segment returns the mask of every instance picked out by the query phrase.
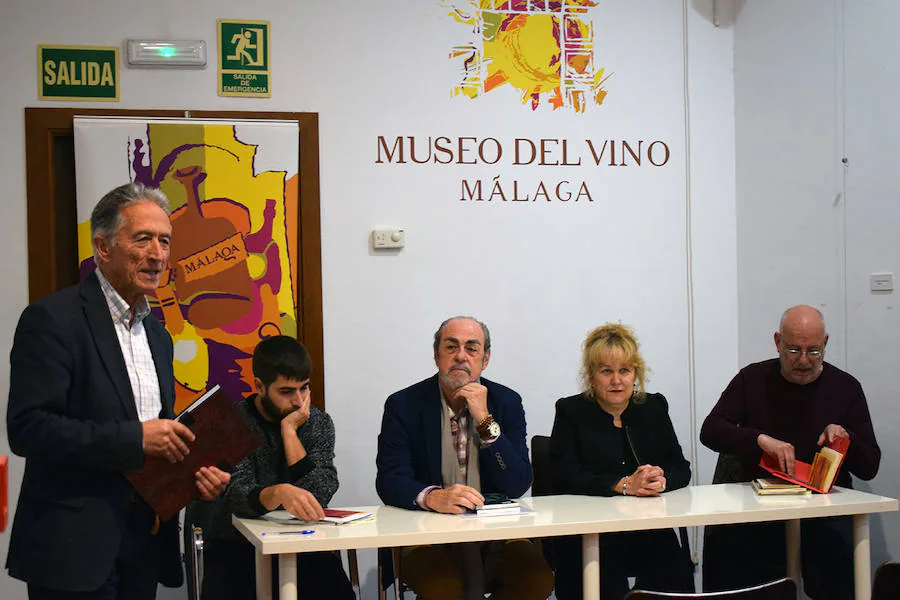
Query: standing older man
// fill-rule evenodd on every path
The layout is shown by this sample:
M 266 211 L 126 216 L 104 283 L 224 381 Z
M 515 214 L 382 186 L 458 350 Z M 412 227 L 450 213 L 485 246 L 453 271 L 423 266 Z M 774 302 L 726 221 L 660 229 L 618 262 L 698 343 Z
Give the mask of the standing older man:
M 491 342 L 487 326 L 471 317 L 454 317 L 441 324 L 434 336 L 433 353 L 439 373 L 388 397 L 378 442 L 376 489 L 383 502 L 397 507 L 458 514 L 482 505 L 487 492 L 517 498 L 531 485 L 532 473 L 526 446 L 526 426 L 521 397 L 511 389 L 480 377 L 490 360 Z M 553 575 L 538 549 L 525 539 L 478 544 L 463 544 L 452 546 L 418 546 L 404 550 L 402 578 L 424 600 L 458 600 L 466 596 L 481 598 L 486 588 L 495 600 L 546 599 L 553 587 Z
M 864 393 L 858 380 L 823 360 L 828 339 L 823 317 L 817 309 L 803 305 L 793 307 L 784 312 L 774 339 L 780 357 L 747 366 L 733 379 L 704 423 L 700 435 L 701 442 L 713 450 L 739 456 L 741 465 L 741 479 L 747 481 L 766 474 L 757 466 L 763 451 L 776 459 L 783 470 L 793 474 L 795 458 L 809 463 L 819 448 L 837 436 L 849 437 L 851 443 L 836 484 L 852 488 L 850 473 L 864 480 L 872 479 L 878 471 L 881 453 L 875 437 Z M 712 590 L 738 587 L 777 578 L 785 574 L 784 526 L 778 522 L 759 525 L 727 526 L 712 532 L 704 552 L 704 590 Z M 852 559 L 852 525 L 849 517 L 803 520 L 801 550 L 806 594 L 815 600 L 852 598 L 854 593 Z
M 194 437 L 189 428 L 172 420 L 174 401 L 173 347 L 168 333 L 150 312 L 146 295 L 156 290 L 167 267 L 171 229 L 165 195 L 135 183 L 116 188 L 101 199 L 91 214 L 91 233 L 97 270 L 78 284 L 38 300 L 26 308 L 19 321 L 12 350 L 7 425 L 11 449 L 26 459 L 26 468 L 12 530 L 7 565 L 11 576 L 26 581 L 31 600 L 146 600 L 156 598 L 157 582 L 178 587 L 182 580 L 176 521 L 162 523 L 125 478 L 124 472 L 141 470 L 146 455 L 161 456 L 174 463 L 183 460 Z M 225 488 L 231 476 L 214 467 L 203 467 L 195 476 L 202 499 L 211 500 Z

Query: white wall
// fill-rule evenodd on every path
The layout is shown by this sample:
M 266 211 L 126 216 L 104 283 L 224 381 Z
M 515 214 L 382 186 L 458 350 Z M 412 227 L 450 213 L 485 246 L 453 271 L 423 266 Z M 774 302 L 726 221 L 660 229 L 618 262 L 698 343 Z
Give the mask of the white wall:
M 710 2 L 692 2 L 686 11 L 688 67 L 683 61 L 685 23 L 681 3 L 659 0 L 636 7 L 625 0 L 609 1 L 594 10 L 597 61 L 613 73 L 605 105 L 579 116 L 567 110 L 531 112 L 506 88 L 476 100 L 448 98 L 454 72 L 447 58 L 450 46 L 466 41 L 465 28 L 449 20 L 438 2 L 312 3 L 260 0 L 250 9 L 234 0 L 203 4 L 161 0 L 153 4 L 94 0 L 88 5 L 46 0 L 8 0 L 0 10 L 0 45 L 8 84 L 0 98 L 0 135 L 7 141 L 0 167 L 8 198 L 0 205 L 8 258 L 0 268 L 8 290 L 0 301 L 0 339 L 9 340 L 27 297 L 23 107 L 56 104 L 36 101 L 35 47 L 40 43 L 116 45 L 131 37 L 205 38 L 214 62 L 216 17 L 272 20 L 273 96 L 267 100 L 217 98 L 214 66 L 198 71 L 121 70 L 121 102 L 100 107 L 312 111 L 320 113 L 320 143 L 327 406 L 338 426 L 337 461 L 342 484 L 335 504 L 374 503 L 375 438 L 385 395 L 433 373 L 429 342 L 436 325 L 449 314 L 473 313 L 491 325 L 495 349 L 487 376 L 517 388 L 525 398 L 530 433 L 550 433 L 555 398 L 575 392 L 579 344 L 591 326 L 616 319 L 635 325 L 653 373 L 649 389 L 667 394 L 685 451 L 697 455 L 698 482 L 710 481 L 712 456 L 695 450 L 695 430 L 737 367 L 737 270 L 731 29 L 711 25 Z M 512 138 L 607 139 L 663 139 L 669 144 L 673 159 L 664 167 L 528 167 L 376 165 L 376 136 L 493 136 L 509 151 Z M 595 203 L 494 204 L 459 202 L 460 177 L 490 179 L 499 174 L 507 181 L 586 181 Z M 376 226 L 400 226 L 407 230 L 407 249 L 379 256 L 367 249 L 367 233 Z M 0 574 L 0 597 L 24 598 L 24 586 Z M 24 461 L 13 458 L 11 496 L 16 499 Z M 8 364 L 0 362 L 0 381 L 8 381 Z M 371 567 L 372 553 L 364 553 L 364 570 Z M 5 561 L 7 533 L 3 535 L 0 556 Z M 368 570 L 366 582 L 371 592 L 375 574 Z M 9 452 L 4 430 L 0 452 Z
M 860 489 L 894 497 L 900 495 L 900 480 L 895 466 L 900 447 L 892 434 L 899 426 L 895 405 L 900 387 L 894 375 L 900 356 L 900 317 L 896 310 L 896 293 L 876 294 L 869 291 L 869 274 L 900 271 L 898 188 L 896 141 L 900 132 L 895 103 L 900 72 L 894 27 L 900 17 L 900 10 L 894 2 L 805 2 L 758 1 L 745 4 L 735 28 L 735 69 L 740 351 L 741 364 L 775 355 L 771 337 L 782 309 L 796 303 L 814 303 L 824 309 L 830 334 L 828 360 L 854 374 L 863 384 L 883 454 L 881 472 L 872 482 L 857 482 Z M 900 517 L 896 513 L 872 518 L 872 565 L 900 556 Z
M 839 155 L 836 118 L 835 17 L 828 3 L 807 1 L 784 3 L 763 1 L 746 3 L 737 20 L 735 31 L 735 112 L 738 207 L 738 239 L 740 358 L 742 364 L 775 355 L 771 337 L 783 309 L 797 303 L 819 304 L 825 313 L 832 336 L 828 359 L 841 365 L 842 332 L 835 322 L 841 315 L 841 283 L 838 260 L 841 211 L 835 200 L 840 192 Z
M 738 361 L 736 308 L 738 304 L 738 274 L 735 262 L 729 258 L 737 254 L 735 194 L 735 155 L 733 61 L 733 23 L 736 7 L 723 7 L 720 1 L 714 14 L 711 0 L 693 1 L 688 24 L 690 130 L 692 259 L 696 405 L 691 439 L 697 455 L 692 460 L 697 484 L 711 483 L 717 454 L 699 444 L 697 437 L 702 422 L 735 372 Z
M 900 205 L 897 200 L 900 189 L 900 177 L 895 164 L 900 128 L 896 105 L 890 98 L 900 93 L 900 60 L 896 52 L 884 49 L 897 47 L 895 31 L 890 25 L 900 20 L 900 6 L 893 2 L 883 0 L 875 2 L 844 2 L 844 59 L 845 155 L 848 159 L 846 186 L 846 218 L 847 368 L 861 380 L 868 397 L 877 435 L 883 452 L 881 472 L 874 481 L 859 487 L 894 497 L 900 496 L 900 473 L 896 468 L 900 455 L 900 444 L 894 434 L 900 426 L 895 402 L 900 395 L 900 383 L 894 374 L 900 361 L 900 312 L 896 293 L 872 293 L 869 288 L 869 274 L 888 272 L 900 275 Z M 900 516 L 891 514 L 872 521 L 875 533 L 873 563 L 900 557 Z

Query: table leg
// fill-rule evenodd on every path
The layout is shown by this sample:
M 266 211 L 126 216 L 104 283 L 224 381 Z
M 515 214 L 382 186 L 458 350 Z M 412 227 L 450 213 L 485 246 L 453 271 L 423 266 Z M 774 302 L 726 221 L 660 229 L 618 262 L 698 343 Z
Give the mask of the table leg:
M 292 553 L 279 554 L 280 600 L 298 600 L 297 555 Z
M 870 537 L 869 518 L 868 514 L 853 515 L 854 568 L 855 590 L 855 600 L 868 600 L 871 596 L 871 570 Z
M 357 557 L 356 549 L 347 549 L 348 568 L 349 566 L 351 585 L 355 595 L 356 600 L 360 600 L 360 588 Z
M 256 592 L 258 600 L 270 600 L 273 596 L 272 591 L 271 570 L 271 555 L 264 555 L 260 550 L 256 550 Z
M 583 567 L 583 596 L 584 600 L 600 600 L 600 567 L 599 534 L 583 534 L 582 539 Z
M 787 575 L 796 583 L 799 597 L 802 586 L 801 545 L 801 520 L 788 520 L 786 523 L 786 544 L 787 566 Z

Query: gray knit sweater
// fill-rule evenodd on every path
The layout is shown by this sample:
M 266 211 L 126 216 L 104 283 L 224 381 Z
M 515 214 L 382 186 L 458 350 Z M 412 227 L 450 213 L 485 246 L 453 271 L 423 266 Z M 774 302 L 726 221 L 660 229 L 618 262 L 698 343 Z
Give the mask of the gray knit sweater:
M 254 403 L 255 397 L 251 397 L 237 405 L 261 440 L 260 446 L 236 465 L 232 472 L 231 482 L 225 492 L 211 503 L 193 502 L 187 509 L 186 522 L 200 525 L 204 531 L 204 538 L 207 542 L 244 539 L 231 524 L 232 513 L 242 517 L 257 517 L 268 511 L 259 501 L 260 492 L 265 488 L 280 483 L 291 483 L 312 493 L 324 508 L 338 489 L 338 479 L 334 461 L 335 430 L 331 417 L 314 406 L 310 406 L 310 416 L 300 429 L 300 439 L 308 455 L 293 465 L 287 465 L 279 423 L 270 423 L 259 414 Z

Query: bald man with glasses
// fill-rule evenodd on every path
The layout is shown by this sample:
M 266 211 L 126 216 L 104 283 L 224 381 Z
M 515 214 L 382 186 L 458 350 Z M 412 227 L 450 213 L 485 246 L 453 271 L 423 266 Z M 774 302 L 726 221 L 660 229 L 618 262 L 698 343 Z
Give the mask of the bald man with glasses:
M 763 452 L 776 459 L 783 470 L 793 475 L 795 459 L 810 463 L 818 449 L 838 436 L 850 438 L 850 447 L 835 484 L 852 488 L 851 475 L 870 481 L 877 473 L 881 457 L 862 386 L 854 377 L 824 360 L 828 337 L 821 311 L 802 304 L 785 310 L 774 337 L 779 357 L 746 366 L 734 377 L 705 421 L 700 432 L 700 442 L 715 451 L 736 456 L 740 462 L 740 480 L 747 481 L 768 475 L 758 465 Z M 761 583 L 786 576 L 784 523 L 720 526 L 709 532 L 704 549 L 704 591 L 716 591 Z M 815 600 L 840 600 L 853 598 L 852 525 L 849 517 L 803 520 L 801 538 L 802 567 L 806 594 Z

